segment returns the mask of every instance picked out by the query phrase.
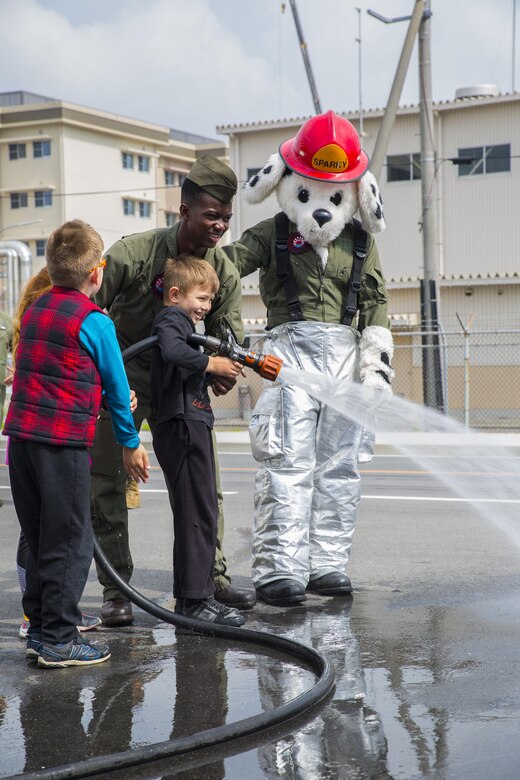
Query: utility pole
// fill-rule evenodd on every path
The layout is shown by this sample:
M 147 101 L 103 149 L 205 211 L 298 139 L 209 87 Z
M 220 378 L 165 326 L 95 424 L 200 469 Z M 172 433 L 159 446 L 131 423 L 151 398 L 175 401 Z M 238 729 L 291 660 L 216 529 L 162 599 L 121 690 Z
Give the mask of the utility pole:
M 307 45 L 304 39 L 295 0 L 290 0 L 291 8 L 296 28 L 308 81 L 311 92 L 314 105 L 315 114 L 321 114 L 322 112 L 321 106 L 313 75 L 307 48 Z
M 361 7 L 356 7 L 356 11 L 358 14 L 358 37 L 355 39 L 358 44 L 358 81 L 359 103 L 359 132 L 360 140 L 363 136 L 363 117 L 362 94 L 362 47 L 361 24 Z
M 513 20 L 512 29 L 513 27 L 512 36 L 512 93 L 515 94 L 515 81 L 516 59 L 516 4 L 517 0 L 513 0 Z
M 423 257 L 424 266 L 421 284 L 422 326 L 423 335 L 423 378 L 424 398 L 426 405 L 444 410 L 442 371 L 438 336 L 440 315 L 439 288 L 440 280 L 436 186 L 436 165 L 432 100 L 431 57 L 431 19 L 430 0 L 425 0 L 425 5 L 419 29 L 419 80 L 420 98 L 419 102 L 421 153 L 421 170 Z
M 421 226 L 423 238 L 423 271 L 420 284 L 421 304 L 421 322 L 423 349 L 423 395 L 425 404 L 441 410 L 445 410 L 443 377 L 439 336 L 440 326 L 439 277 L 440 277 L 436 187 L 436 167 L 432 102 L 431 61 L 431 19 L 430 0 L 416 0 L 411 16 L 387 18 L 370 9 L 366 13 L 386 24 L 409 20 L 409 26 L 387 105 L 371 159 L 370 169 L 377 179 L 382 169 L 396 115 L 401 92 L 415 40 L 419 38 L 419 81 L 420 93 L 419 106 L 421 149 L 421 201 L 422 207 Z
M 369 9 L 366 12 L 371 16 L 386 24 L 390 24 L 403 21 L 409 21 L 409 25 L 387 103 L 370 162 L 370 170 L 377 179 L 381 172 L 386 154 L 390 137 L 394 123 L 403 86 L 406 76 L 412 52 L 414 47 L 425 6 L 424 0 L 416 0 L 413 12 L 410 16 L 387 18 Z

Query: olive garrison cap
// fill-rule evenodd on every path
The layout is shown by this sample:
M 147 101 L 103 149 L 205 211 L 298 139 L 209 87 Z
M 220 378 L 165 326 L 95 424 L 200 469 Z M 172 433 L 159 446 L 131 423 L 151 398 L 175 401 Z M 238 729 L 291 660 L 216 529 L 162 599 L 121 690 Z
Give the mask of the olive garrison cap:
M 218 158 L 211 156 L 203 156 L 196 161 L 187 175 L 187 179 L 193 182 L 206 192 L 223 203 L 229 203 L 236 194 L 238 185 L 237 178 L 234 172 L 224 163 Z

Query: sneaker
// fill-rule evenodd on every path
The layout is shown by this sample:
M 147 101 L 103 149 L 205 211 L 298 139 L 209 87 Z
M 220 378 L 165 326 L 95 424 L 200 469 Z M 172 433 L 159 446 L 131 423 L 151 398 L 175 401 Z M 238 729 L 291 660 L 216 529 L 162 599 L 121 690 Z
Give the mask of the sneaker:
M 231 608 L 218 602 L 213 597 L 209 597 L 201 600 L 187 599 L 176 599 L 175 612 L 191 619 L 203 621 L 218 624 L 238 627 L 243 625 L 246 621 L 245 617 L 235 608 Z
M 28 635 L 28 631 L 30 626 L 29 620 L 25 614 L 24 613 L 23 618 L 23 619 L 19 628 L 19 635 L 20 639 L 26 639 Z
M 77 626 L 78 631 L 82 633 L 88 631 L 92 630 L 96 628 L 102 624 L 101 618 L 83 613 L 81 613 L 82 617 L 81 624 Z
M 46 668 L 62 668 L 70 666 L 79 666 L 97 664 L 107 661 L 111 655 L 108 649 L 105 645 L 94 646 L 78 635 L 78 637 L 67 643 L 63 643 L 48 645 L 42 643 L 38 660 L 38 666 Z
M 82 613 L 82 620 L 81 625 L 77 626 L 78 631 L 84 633 L 82 632 L 93 630 L 102 624 L 101 618 L 86 614 L 87 613 Z M 28 630 L 30 626 L 29 619 L 24 614 L 22 622 L 19 628 L 19 635 L 20 639 L 26 639 L 28 635 Z
M 26 643 L 26 658 L 30 660 L 37 659 L 40 653 L 42 644 L 41 640 L 37 640 L 30 638 L 32 637 L 27 636 Z

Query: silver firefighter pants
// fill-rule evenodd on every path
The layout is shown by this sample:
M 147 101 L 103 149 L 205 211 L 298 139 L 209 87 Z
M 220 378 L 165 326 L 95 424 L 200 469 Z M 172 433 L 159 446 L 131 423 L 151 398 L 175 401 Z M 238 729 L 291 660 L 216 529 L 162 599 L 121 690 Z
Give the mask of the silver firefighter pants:
M 361 428 L 300 388 L 277 381 L 266 385 L 254 409 L 249 429 L 253 455 L 259 466 L 255 482 L 255 506 L 253 552 L 253 581 L 257 587 L 279 579 L 294 579 L 306 586 L 309 581 L 331 572 L 346 572 L 360 491 L 357 461 L 362 432 Z M 278 326 L 271 330 L 262 351 L 280 357 L 286 366 L 327 376 L 339 384 L 358 379 L 358 331 L 338 324 L 299 322 Z

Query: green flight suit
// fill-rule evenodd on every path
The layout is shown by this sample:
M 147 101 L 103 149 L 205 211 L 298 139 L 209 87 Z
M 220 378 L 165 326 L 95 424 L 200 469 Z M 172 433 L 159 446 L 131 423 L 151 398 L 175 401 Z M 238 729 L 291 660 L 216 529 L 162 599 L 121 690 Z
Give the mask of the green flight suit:
M 3 425 L 5 401 L 6 399 L 6 387 L 5 382 L 7 362 L 8 353 L 11 345 L 13 323 L 11 317 L 6 312 L 0 312 L 0 431 Z
M 302 251 L 291 252 L 290 259 L 297 290 L 305 319 L 309 321 L 332 323 L 339 323 L 345 310 L 349 280 L 353 261 L 353 226 L 349 223 L 337 238 L 329 244 L 327 264 L 324 271 L 320 259 L 313 249 L 307 245 Z M 284 284 L 276 277 L 275 239 L 276 235 L 274 218 L 269 218 L 246 230 L 239 240 L 223 248 L 243 278 L 259 268 L 260 295 L 267 309 L 268 329 L 290 321 Z M 387 309 L 387 291 L 374 238 L 369 235 L 366 256 L 362 270 L 358 298 L 359 318 L 351 324 L 361 332 L 367 325 L 389 327 Z M 297 234 L 297 227 L 290 222 L 289 233 Z
M 154 281 L 162 274 L 166 258 L 177 256 L 177 238 L 180 222 L 171 228 L 151 230 L 125 237 L 115 243 L 105 254 L 107 262 L 102 286 L 95 298 L 96 303 L 107 310 L 115 325 L 121 350 L 151 335 L 153 319 L 162 306 L 162 296 L 152 292 Z M 102 411 L 98 423 L 95 442 L 91 451 L 92 463 L 92 502 L 94 530 L 107 556 L 124 581 L 130 581 L 133 569 L 128 536 L 128 517 L 125 492 L 126 474 L 123 467 L 121 449 L 115 441 L 108 411 Z M 226 327 L 231 327 L 238 340 L 242 342 L 244 335 L 241 314 L 241 287 L 238 273 L 221 248 L 207 249 L 204 257 L 215 269 L 221 284 L 210 313 L 205 320 L 206 332 L 219 338 L 225 336 Z M 150 371 L 151 355 L 148 350 L 126 365 L 130 387 L 137 393 L 138 407 L 133 417 L 138 431 L 144 419 L 148 420 L 153 435 L 154 420 L 151 413 Z M 217 548 L 214 577 L 217 590 L 226 588 L 231 583 L 226 573 L 226 563 L 222 548 L 223 524 L 222 496 L 218 480 L 219 508 Z M 98 566 L 98 578 L 104 586 L 104 600 L 122 597 Z

